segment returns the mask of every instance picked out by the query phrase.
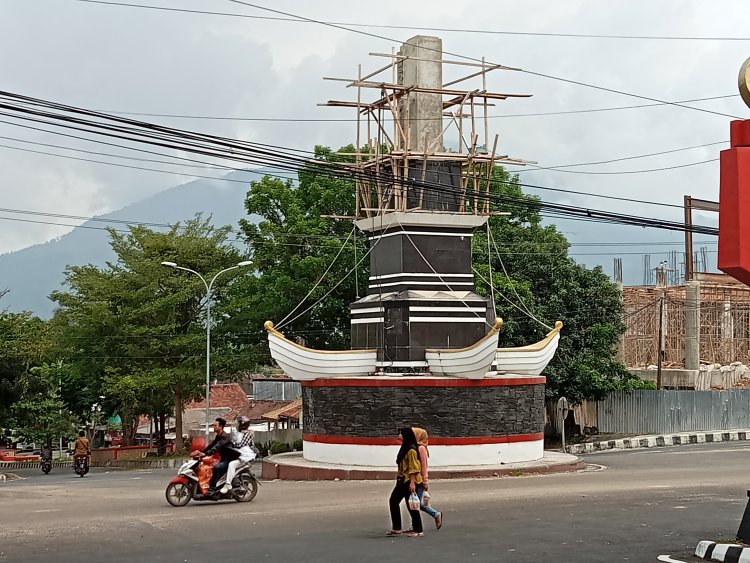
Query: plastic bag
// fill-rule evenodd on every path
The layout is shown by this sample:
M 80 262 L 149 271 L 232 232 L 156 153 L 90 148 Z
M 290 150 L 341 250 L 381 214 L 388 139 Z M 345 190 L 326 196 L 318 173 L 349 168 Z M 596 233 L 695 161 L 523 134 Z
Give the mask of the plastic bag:
M 417 494 L 415 493 L 411 493 L 408 500 L 408 506 L 409 510 L 415 510 L 413 511 L 419 510 L 420 504 L 420 500 Z
M 426 507 L 430 506 L 430 495 L 428 491 L 424 491 L 422 498 L 422 505 Z

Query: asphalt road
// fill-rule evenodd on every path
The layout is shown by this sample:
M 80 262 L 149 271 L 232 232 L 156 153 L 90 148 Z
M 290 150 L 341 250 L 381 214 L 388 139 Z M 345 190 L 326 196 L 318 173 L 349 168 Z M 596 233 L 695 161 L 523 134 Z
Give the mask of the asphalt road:
M 693 562 L 691 554 L 699 540 L 733 538 L 747 501 L 749 444 L 723 443 L 593 454 L 585 458 L 591 465 L 587 471 L 560 475 L 436 481 L 431 485 L 432 502 L 445 512 L 445 525 L 438 532 L 425 515 L 425 538 L 385 538 L 388 527 L 387 502 L 391 482 L 265 482 L 252 503 L 192 503 L 180 509 L 168 506 L 163 491 L 175 470 L 111 471 L 94 470 L 83 480 L 70 470 L 57 468 L 47 477 L 37 470 L 18 471 L 23 480 L 0 482 L 0 560 L 73 562 L 132 561 L 196 562 L 226 560 L 359 562 L 408 561 L 453 562 L 476 561 L 534 562 L 547 560 L 593 562 L 627 561 L 650 562 L 662 555 Z

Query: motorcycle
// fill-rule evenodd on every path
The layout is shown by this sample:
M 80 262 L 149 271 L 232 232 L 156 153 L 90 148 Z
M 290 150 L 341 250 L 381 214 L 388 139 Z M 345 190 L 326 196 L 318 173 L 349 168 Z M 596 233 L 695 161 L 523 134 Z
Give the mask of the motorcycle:
M 220 492 L 226 481 L 226 475 L 222 476 L 217 483 L 216 490 L 212 495 L 208 493 L 209 485 L 213 466 L 220 460 L 219 456 L 206 456 L 199 460 L 188 460 L 179 468 L 176 476 L 172 478 L 165 492 L 167 502 L 172 506 L 179 507 L 187 505 L 191 500 L 198 501 L 205 501 L 234 500 L 238 502 L 251 502 L 257 494 L 259 482 L 252 471 L 250 462 L 242 462 L 238 466 L 229 491 L 225 493 Z
M 88 456 L 79 455 L 74 458 L 74 463 L 73 468 L 76 474 L 83 478 L 89 471 Z
M 41 467 L 42 470 L 44 474 L 49 474 L 52 468 L 52 460 L 50 459 L 46 459 L 42 458 L 40 463 Z

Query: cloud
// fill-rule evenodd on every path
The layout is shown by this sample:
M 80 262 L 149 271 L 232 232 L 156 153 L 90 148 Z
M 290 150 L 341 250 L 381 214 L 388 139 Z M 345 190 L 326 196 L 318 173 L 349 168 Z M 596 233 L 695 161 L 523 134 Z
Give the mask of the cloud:
M 342 83 L 321 80 L 323 76 L 354 77 L 361 62 L 364 72 L 377 67 L 384 59 L 369 57 L 368 52 L 388 52 L 399 43 L 313 24 L 206 16 L 102 6 L 66 1 L 18 2 L 8 2 L 0 26 L 0 63 L 6 90 L 103 110 L 245 117 L 352 118 L 354 112 L 316 106 L 331 98 L 354 98 L 355 92 Z M 496 71 L 488 76 L 490 90 L 533 93 L 533 98 L 498 102 L 489 121 L 500 136 L 500 151 L 549 166 L 593 161 L 648 153 L 728 139 L 728 118 L 672 107 L 657 107 L 598 113 L 537 117 L 504 117 L 516 113 L 551 112 L 649 102 L 530 74 Z M 676 100 L 736 93 L 736 72 L 748 54 L 745 42 L 688 42 L 515 36 L 442 32 L 444 50 L 546 74 L 661 99 Z M 381 2 L 375 10 L 353 2 L 336 1 L 316 4 L 289 0 L 272 4 L 277 9 L 327 20 L 521 31 L 651 35 L 745 36 L 746 9 L 743 0 L 715 3 L 641 0 L 608 2 L 570 1 L 447 2 Z M 110 211 L 180 182 L 183 176 L 137 171 L 0 149 L 1 184 L 8 207 L 86 215 Z M 711 200 L 718 197 L 718 166 L 705 165 L 648 174 L 582 175 L 549 171 L 523 172 L 523 181 L 533 184 L 680 204 L 684 193 Z M 287 147 L 311 149 L 314 144 L 338 146 L 355 141 L 352 123 L 183 120 L 153 117 L 165 124 Z M 626 171 L 678 165 L 716 157 L 720 146 L 580 169 L 592 171 Z M 16 249 L 62 234 L 59 228 L 0 220 L 0 252 Z M 538 192 L 546 199 L 679 220 L 680 211 L 598 199 Z M 0 123 L 0 135 L 126 154 L 123 150 L 75 141 Z M 744 117 L 747 111 L 737 97 L 693 105 Z M 431 32 L 370 28 L 361 30 L 399 40 Z M 179 8 L 206 9 L 205 2 L 181 0 Z M 226 10 L 259 15 L 256 10 L 226 3 Z M 446 77 L 455 76 L 459 68 L 446 66 Z

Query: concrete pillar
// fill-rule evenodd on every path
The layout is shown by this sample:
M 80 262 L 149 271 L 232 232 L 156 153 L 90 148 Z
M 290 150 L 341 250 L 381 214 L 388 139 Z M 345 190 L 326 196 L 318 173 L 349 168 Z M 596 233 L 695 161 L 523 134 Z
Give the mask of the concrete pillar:
M 442 132 L 442 94 L 410 93 L 399 100 L 400 121 L 406 137 L 404 141 L 408 146 L 409 150 L 421 152 L 425 151 L 425 137 L 428 146 L 432 145 L 430 152 L 443 151 Z M 401 60 L 398 65 L 398 82 L 403 85 L 442 89 L 442 42 L 440 38 L 420 35 L 412 38 L 402 45 L 398 54 L 414 58 Z
M 715 360 L 723 364 L 729 364 L 735 361 L 733 346 L 733 341 L 734 325 L 732 313 L 731 298 L 729 295 L 724 298 L 721 322 L 721 357 Z
M 616 356 L 616 360 L 624 364 L 626 359 L 625 356 L 625 331 L 620 336 L 618 343 Z M 623 284 L 621 280 L 619 280 L 615 282 L 619 293 L 619 299 L 622 306 L 623 303 Z
M 685 369 L 690 370 L 698 370 L 700 363 L 700 282 L 696 281 L 686 283 L 685 313 Z

